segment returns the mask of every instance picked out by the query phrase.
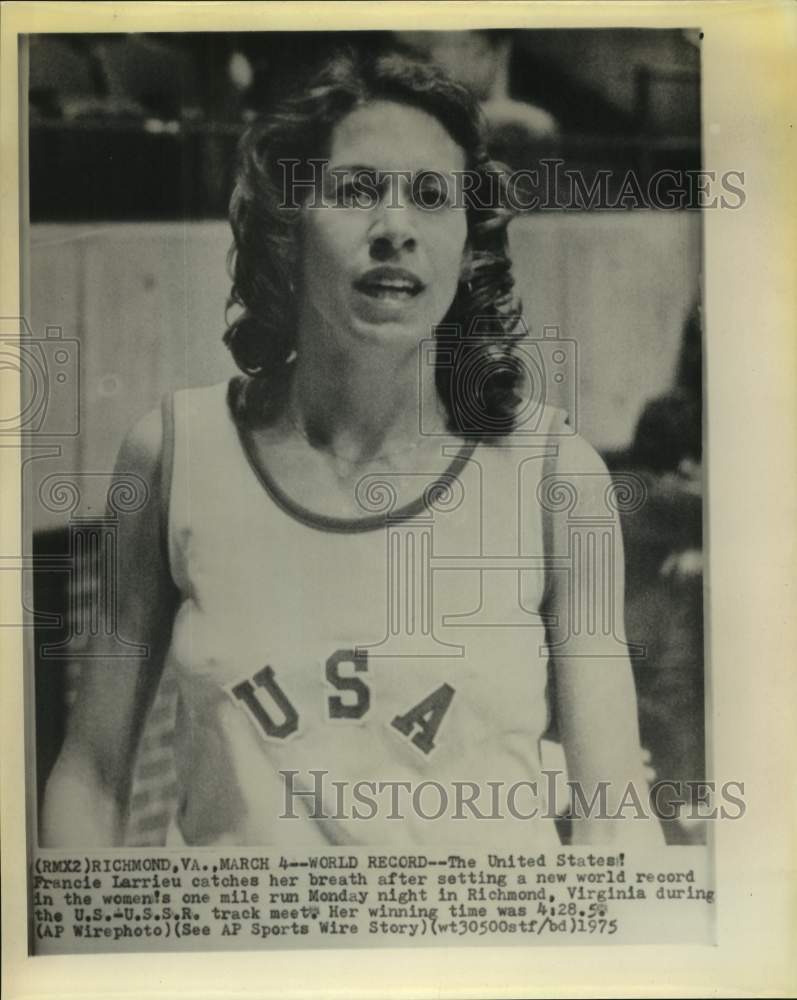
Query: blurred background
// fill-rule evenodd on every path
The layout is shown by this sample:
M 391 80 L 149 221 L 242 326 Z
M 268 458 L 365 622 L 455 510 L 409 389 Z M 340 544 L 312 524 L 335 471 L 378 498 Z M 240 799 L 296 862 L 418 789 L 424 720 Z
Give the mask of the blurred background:
M 372 51 L 396 47 L 442 65 L 477 94 L 487 116 L 492 154 L 514 169 L 536 169 L 545 159 L 558 159 L 589 186 L 603 172 L 614 200 L 630 171 L 643 192 L 658 170 L 693 171 L 700 169 L 700 38 L 697 30 L 545 30 L 516 31 L 99 35 L 38 35 L 27 38 L 29 78 L 28 129 L 29 258 L 26 279 L 34 338 L 45 338 L 48 364 L 59 350 L 69 376 L 48 395 L 48 425 L 66 425 L 66 411 L 79 413 L 79 432 L 60 439 L 58 452 L 23 464 L 28 544 L 57 567 L 36 572 L 33 597 L 39 624 L 37 632 L 37 768 L 40 792 L 60 745 L 81 647 L 91 626 L 81 620 L 81 602 L 94 583 L 91 570 L 75 571 L 77 523 L 83 529 L 103 514 L 114 457 L 125 431 L 169 390 L 226 379 L 236 371 L 221 343 L 229 281 L 225 265 L 231 237 L 226 219 L 237 142 L 243 128 L 342 39 Z M 629 639 L 647 645 L 647 656 L 635 662 L 643 742 L 657 778 L 701 780 L 705 773 L 702 603 L 702 334 L 700 309 L 701 217 L 691 192 L 679 210 L 622 205 L 613 210 L 530 210 L 509 229 L 516 276 L 532 338 L 554 325 L 574 362 L 564 386 L 549 386 L 549 399 L 569 407 L 580 431 L 602 452 L 612 470 L 632 470 L 646 481 L 650 500 L 641 510 L 624 518 L 627 564 L 627 628 Z M 168 739 L 156 731 L 144 746 L 135 793 L 137 843 L 157 842 L 163 823 L 163 800 L 147 784 L 168 770 Z M 77 506 L 41 501 L 49 483 L 79 477 Z M 685 821 L 665 824 L 671 842 L 702 841 L 703 825 Z M 173 692 L 165 689 L 155 709 L 168 728 Z
M 529 166 L 542 157 L 560 157 L 587 177 L 607 167 L 618 181 L 631 168 L 644 186 L 654 170 L 699 168 L 699 37 L 695 31 L 609 29 L 517 31 L 117 35 L 54 35 L 30 37 L 31 221 L 74 220 L 208 219 L 226 217 L 234 148 L 243 124 L 271 104 L 283 89 L 307 78 L 316 62 L 341 39 L 370 51 L 397 47 L 437 62 L 475 91 L 487 111 L 494 154 L 515 166 Z

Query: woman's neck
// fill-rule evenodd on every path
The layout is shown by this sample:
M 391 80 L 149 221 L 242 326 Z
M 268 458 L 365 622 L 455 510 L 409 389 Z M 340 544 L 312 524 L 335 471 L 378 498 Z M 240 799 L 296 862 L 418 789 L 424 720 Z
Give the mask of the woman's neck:
M 356 350 L 342 350 L 333 336 L 300 337 L 287 406 L 287 416 L 293 424 L 315 447 L 326 450 L 340 459 L 359 464 L 400 453 L 418 445 L 424 433 L 445 433 L 445 414 L 436 389 L 434 365 L 419 357 L 418 347 L 402 350 L 360 341 Z

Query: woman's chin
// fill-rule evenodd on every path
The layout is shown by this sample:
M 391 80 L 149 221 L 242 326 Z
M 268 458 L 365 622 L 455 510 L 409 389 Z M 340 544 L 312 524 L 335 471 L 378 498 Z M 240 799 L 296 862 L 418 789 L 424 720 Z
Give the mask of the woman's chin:
M 421 317 L 396 316 L 375 318 L 358 315 L 351 324 L 351 330 L 358 341 L 366 341 L 375 345 L 380 344 L 386 347 L 395 346 L 409 346 L 416 347 L 426 338 L 432 339 L 434 326 L 432 322 Z

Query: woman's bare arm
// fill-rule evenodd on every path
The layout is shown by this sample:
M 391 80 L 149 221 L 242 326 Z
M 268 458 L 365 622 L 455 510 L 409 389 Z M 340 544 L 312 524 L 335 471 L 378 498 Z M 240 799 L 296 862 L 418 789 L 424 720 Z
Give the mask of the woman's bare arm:
M 606 492 L 612 482 L 604 462 L 587 442 L 577 436 L 561 440 L 557 474 L 572 483 L 577 495 L 575 512 L 581 520 L 572 522 L 585 544 L 587 540 L 586 520 L 602 519 L 601 528 L 613 527 L 613 544 L 610 550 L 611 576 L 602 571 L 600 545 L 595 549 L 594 571 L 586 572 L 586 543 L 582 548 L 581 573 L 553 571 L 548 610 L 557 618 L 549 629 L 556 682 L 556 712 L 570 780 L 582 796 L 574 795 L 573 806 L 580 817 L 573 820 L 573 843 L 592 844 L 635 841 L 662 842 L 659 821 L 638 819 L 633 797 L 635 792 L 644 809 L 648 810 L 648 786 L 644 772 L 639 737 L 636 694 L 630 662 L 620 643 L 624 638 L 624 557 L 619 518 L 607 505 Z M 567 513 L 556 513 L 554 533 L 556 556 L 569 552 Z M 622 819 L 612 820 L 597 815 L 603 796 L 608 814 L 613 816 L 624 803 Z M 604 610 L 613 622 L 613 629 L 604 628 Z M 589 804 L 597 796 L 592 812 L 580 806 L 580 801 Z M 581 607 L 581 619 L 576 622 L 572 607 Z M 587 620 L 587 607 L 592 602 L 595 617 Z
M 136 424 L 122 444 L 114 473 L 117 483 L 130 474 L 141 477 L 149 488 L 149 499 L 138 511 L 118 514 L 119 522 L 116 583 L 119 637 L 147 648 L 146 654 L 128 658 L 88 658 L 83 662 L 76 702 L 70 717 L 64 745 L 47 784 L 41 826 L 41 846 L 78 847 L 119 845 L 123 838 L 133 758 L 147 710 L 156 690 L 169 640 L 175 605 L 175 593 L 164 548 L 160 516 L 161 492 L 162 419 L 159 411 L 153 411 Z M 92 641 L 91 654 L 103 654 L 102 638 Z

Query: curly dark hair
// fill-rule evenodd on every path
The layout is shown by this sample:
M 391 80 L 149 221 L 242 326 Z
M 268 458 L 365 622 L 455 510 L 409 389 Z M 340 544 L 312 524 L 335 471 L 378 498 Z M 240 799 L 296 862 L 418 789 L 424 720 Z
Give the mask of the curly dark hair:
M 417 108 L 435 117 L 464 151 L 466 171 L 475 173 L 466 207 L 468 263 L 451 306 L 436 332 L 439 359 L 443 342 L 453 349 L 444 352 L 453 363 L 437 364 L 436 383 L 452 432 L 471 435 L 505 433 L 511 430 L 520 397 L 521 370 L 512 350 L 522 334 L 519 302 L 512 293 L 514 283 L 507 248 L 507 226 L 512 216 L 502 195 L 506 181 L 504 169 L 490 159 L 485 143 L 482 114 L 472 94 L 433 66 L 393 52 L 369 57 L 348 48 L 331 55 L 314 79 L 250 127 L 240 141 L 236 182 L 229 209 L 234 241 L 229 260 L 233 282 L 228 307 L 243 307 L 223 336 L 246 380 L 241 378 L 233 400 L 237 414 L 251 423 L 269 421 L 286 385 L 295 344 L 298 309 L 294 278 L 300 272 L 298 226 L 300 205 L 285 206 L 284 163 L 291 160 L 305 169 L 323 156 L 334 126 L 355 108 L 375 99 L 394 100 Z

